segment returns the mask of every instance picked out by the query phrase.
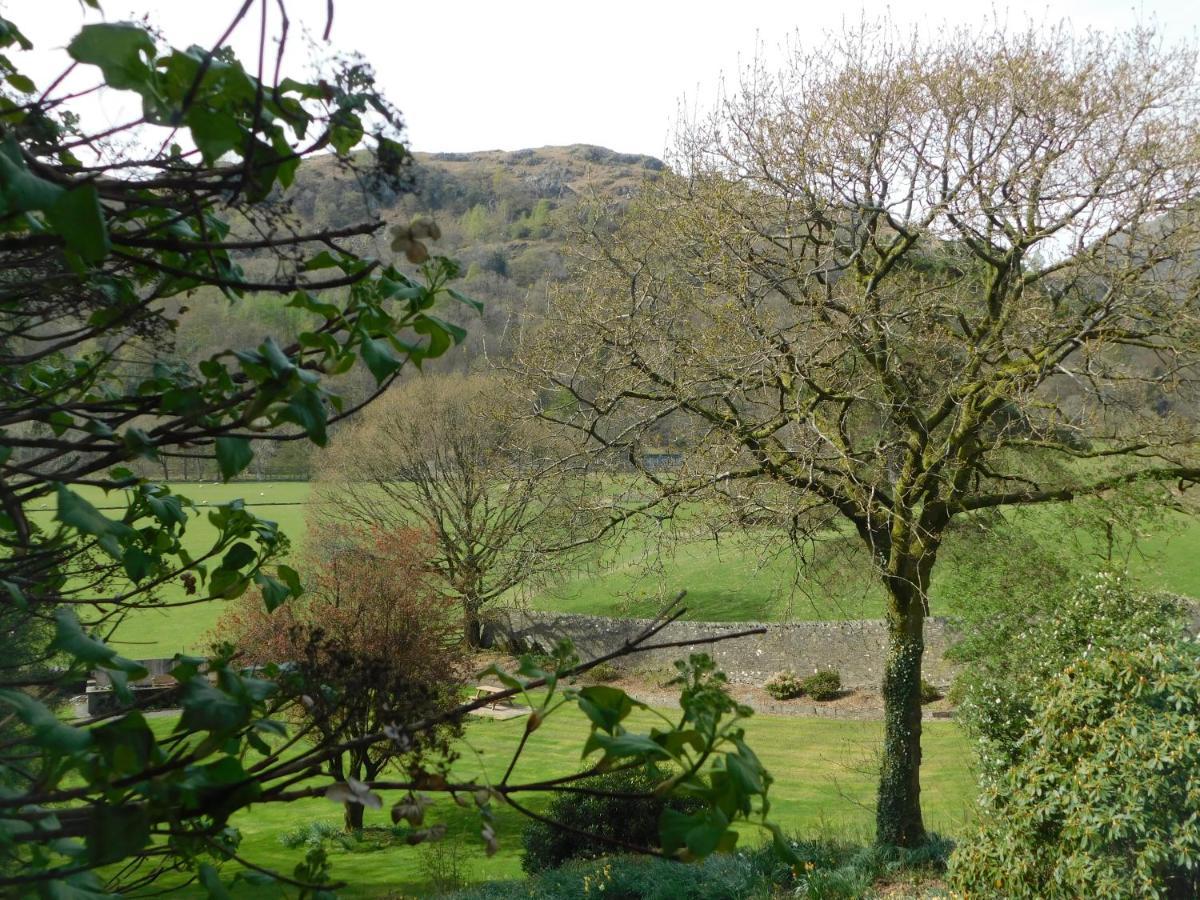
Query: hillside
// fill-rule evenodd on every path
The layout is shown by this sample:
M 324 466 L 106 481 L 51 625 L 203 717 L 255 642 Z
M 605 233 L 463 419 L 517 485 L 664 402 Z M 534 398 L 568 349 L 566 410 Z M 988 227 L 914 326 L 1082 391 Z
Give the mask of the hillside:
M 415 154 L 411 172 L 411 193 L 372 192 L 328 157 L 301 171 L 293 189 L 295 211 L 314 225 L 335 227 L 361 220 L 364 202 L 373 204 L 387 222 L 406 222 L 419 213 L 433 216 L 444 232 L 436 251 L 460 260 L 466 272 L 460 288 L 486 303 L 484 321 L 463 321 L 472 335 L 467 354 L 446 360 L 446 365 L 464 365 L 487 337 L 490 351 L 496 352 L 495 337 L 544 297 L 547 286 L 565 275 L 564 248 L 571 212 L 582 198 L 593 195 L 616 197 L 631 195 L 645 177 L 663 169 L 665 164 L 651 157 L 617 153 L 597 146 L 575 145 L 503 152 Z M 380 240 L 376 253 L 387 253 Z
M 618 153 L 596 146 L 577 145 L 501 152 L 414 154 L 405 191 L 376 184 L 328 156 L 305 161 L 286 197 L 281 199 L 281 215 L 306 232 L 366 222 L 368 209 L 390 224 L 408 223 L 415 214 L 432 215 L 444 232 L 434 251 L 460 260 L 465 273 L 457 288 L 486 304 L 482 317 L 455 303 L 440 312 L 468 330 L 467 344 L 430 364 L 439 370 L 467 369 L 486 351 L 494 356 L 505 352 L 504 334 L 543 305 L 549 286 L 566 275 L 565 246 L 573 209 L 587 196 L 628 197 L 646 177 L 664 169 L 664 163 L 651 157 Z M 234 346 L 254 346 L 269 334 L 287 340 L 312 323 L 279 298 L 254 297 L 232 303 L 214 290 L 200 290 L 189 301 L 175 338 L 174 354 L 196 364 L 219 333 Z M 282 445 L 262 441 L 256 463 L 259 476 L 302 477 L 307 473 L 311 448 L 305 441 Z M 386 229 L 375 236 L 343 241 L 350 249 L 389 260 L 394 259 Z M 366 372 L 357 369 L 337 380 L 337 389 L 351 401 L 365 396 L 373 386 Z M 238 260 L 249 277 L 268 274 L 276 264 L 275 259 L 244 257 Z M 156 476 L 195 478 L 200 471 L 185 461 Z

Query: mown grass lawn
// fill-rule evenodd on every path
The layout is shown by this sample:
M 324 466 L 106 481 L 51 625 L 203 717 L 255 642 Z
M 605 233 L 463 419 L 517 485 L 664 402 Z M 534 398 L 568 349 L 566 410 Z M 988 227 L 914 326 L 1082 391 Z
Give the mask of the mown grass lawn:
M 748 724 L 748 740 L 776 780 L 772 789 L 773 819 L 789 832 L 804 835 L 839 836 L 868 842 L 873 828 L 872 802 L 877 768 L 874 762 L 881 734 L 880 723 L 785 717 L 754 716 Z M 382 829 L 390 825 L 386 806 L 397 798 L 385 797 L 385 810 L 366 812 L 367 839 L 353 851 L 332 848 L 333 875 L 350 883 L 343 895 L 362 897 L 427 897 L 430 887 L 421 861 L 429 849 L 395 846 L 370 851 L 372 826 Z M 972 816 L 974 785 L 968 742 L 952 722 L 927 722 L 924 742 L 923 797 L 928 826 L 951 836 Z M 340 824 L 341 808 L 321 798 L 280 806 L 262 805 L 238 815 L 234 821 L 244 834 L 242 853 L 255 862 L 289 873 L 304 851 L 285 848 L 279 840 L 289 830 L 317 820 Z M 447 823 L 451 841 L 459 842 L 465 870 L 472 881 L 520 877 L 520 829 L 525 820 L 509 808 L 501 808 L 496 815 L 501 851 L 488 859 L 478 838 L 479 816 L 446 800 L 438 803 L 429 813 L 429 821 Z M 532 738 L 514 774 L 513 782 L 548 778 L 578 770 L 586 722 L 573 708 L 551 716 Z M 463 778 L 500 777 L 525 727 L 523 718 L 506 721 L 471 718 L 455 772 Z M 758 842 L 761 831 L 746 828 L 742 841 Z M 540 811 L 546 798 L 530 796 L 529 805 Z

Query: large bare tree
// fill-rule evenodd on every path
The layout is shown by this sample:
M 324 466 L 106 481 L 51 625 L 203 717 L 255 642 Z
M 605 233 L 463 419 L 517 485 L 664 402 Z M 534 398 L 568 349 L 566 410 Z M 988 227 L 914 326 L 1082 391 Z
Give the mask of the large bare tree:
M 430 375 L 406 380 L 378 401 L 375 408 L 344 434 L 323 460 L 315 499 L 321 519 L 377 528 L 422 528 L 432 536 L 434 551 L 430 564 L 462 606 L 465 639 L 470 646 L 479 646 L 481 610 L 520 587 L 540 583 L 561 571 L 576 554 L 583 551 L 612 515 L 595 502 L 590 484 L 572 464 L 564 464 L 563 442 L 521 406 L 521 392 L 504 376 L 488 374 Z
M 831 517 L 859 536 L 886 591 L 889 648 L 884 666 L 885 743 L 877 811 L 877 840 L 909 846 L 925 838 L 920 801 L 920 675 L 930 576 L 949 528 L 1015 505 L 1052 504 L 1137 489 L 1145 499 L 1168 500 L 1200 476 L 1195 408 L 1198 351 L 1196 198 L 1200 180 L 1195 54 L 1144 32 L 1078 36 L 1063 28 L 947 33 L 933 42 L 862 28 L 827 40 L 818 53 L 795 49 L 778 75 L 752 65 L 711 114 L 681 125 L 667 172 L 620 209 L 594 209 L 583 230 L 576 279 L 554 299 L 545 327 L 526 349 L 524 363 L 557 398 L 544 417 L 586 434 L 598 450 L 640 462 L 667 423 L 684 423 L 693 438 L 679 470 L 645 470 L 666 501 L 706 496 L 790 498 L 793 527 L 827 528 Z

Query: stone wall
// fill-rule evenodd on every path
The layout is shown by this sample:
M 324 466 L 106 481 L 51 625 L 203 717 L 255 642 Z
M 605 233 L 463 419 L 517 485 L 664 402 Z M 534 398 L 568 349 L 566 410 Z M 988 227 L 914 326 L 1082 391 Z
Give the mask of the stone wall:
M 721 623 L 676 621 L 657 634 L 654 641 L 691 641 L 762 626 L 767 633 L 704 645 L 688 646 L 634 654 L 617 661 L 617 666 L 665 668 L 675 659 L 697 651 L 708 652 L 734 683 L 760 683 L 779 670 L 791 669 L 803 676 L 819 669 L 837 669 L 848 688 L 879 687 L 887 634 L 883 620 L 776 623 Z M 519 610 L 493 610 L 485 629 L 485 642 L 502 649 L 550 649 L 562 638 L 570 638 L 583 659 L 611 652 L 642 631 L 651 621 Z M 926 620 L 924 674 L 928 681 L 944 689 L 952 680 L 957 669 L 943 657 L 953 638 L 951 626 L 945 618 L 936 617 Z

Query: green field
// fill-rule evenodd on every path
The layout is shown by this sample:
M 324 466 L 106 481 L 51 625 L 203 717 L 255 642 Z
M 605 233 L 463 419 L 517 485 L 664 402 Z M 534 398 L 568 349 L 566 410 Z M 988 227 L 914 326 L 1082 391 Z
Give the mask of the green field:
M 689 618 L 712 621 L 830 620 L 879 617 L 882 613 L 882 591 L 868 576 L 855 539 L 830 533 L 802 564 L 774 535 L 753 530 L 718 540 L 632 534 L 599 553 L 587 569 L 550 588 L 519 600 L 535 608 L 600 615 L 651 616 L 663 601 L 686 588 Z M 1200 597 L 1200 523 L 1175 516 L 1144 537 L 1127 563 L 1145 586 Z M 200 648 L 221 614 L 222 602 L 182 606 L 168 611 L 148 610 L 131 613 L 114 638 L 124 654 L 140 659 Z M 230 484 L 192 483 L 175 488 L 198 504 L 216 504 L 240 497 L 264 517 L 277 521 L 298 546 L 304 539 L 309 484 L 294 482 L 245 482 Z M 952 614 L 970 587 L 970 572 L 962 572 L 948 556 L 935 571 L 932 606 L 934 614 Z M 201 550 L 212 535 L 203 517 L 188 530 L 191 549 Z M 1028 529 L 1045 531 L 1062 527 L 1045 513 L 1022 513 Z M 96 492 L 91 498 L 97 505 L 117 503 Z M 164 599 L 183 599 L 182 588 L 175 587 Z M 1070 533 L 1052 535 L 1056 541 L 1076 541 Z M 1084 553 L 1088 539 L 1079 537 L 1075 552 Z
M 757 716 L 748 723 L 748 740 L 776 780 L 772 790 L 774 820 L 790 833 L 869 840 L 873 827 L 872 801 L 881 728 L 877 723 Z M 934 722 L 926 724 L 922 773 L 927 824 L 934 829 L 953 836 L 972 815 L 974 784 L 967 741 L 952 723 Z M 344 896 L 427 896 L 421 860 L 426 850 L 392 846 L 371 850 L 372 825 L 381 830 L 390 825 L 386 809 L 366 812 L 367 840 L 355 850 L 333 849 L 334 877 L 351 883 Z M 341 808 L 321 798 L 279 806 L 264 805 L 241 813 L 233 820 L 243 834 L 242 854 L 254 861 L 289 873 L 304 851 L 284 848 L 279 838 L 290 829 L 318 820 L 340 825 Z M 496 820 L 502 850 L 489 860 L 478 837 L 479 817 L 445 800 L 427 814 L 428 821 L 447 823 L 451 840 L 458 841 L 472 880 L 520 877 L 520 829 L 525 819 L 511 809 L 501 809 Z M 548 719 L 532 738 L 512 780 L 549 778 L 575 771 L 586 730 L 585 721 L 574 710 L 566 710 Z M 479 778 L 481 770 L 494 778 L 503 772 L 525 727 L 524 719 L 501 721 L 472 718 L 455 772 L 465 778 Z M 742 841 L 758 842 L 761 831 L 747 828 Z M 532 798 L 531 807 L 542 809 L 545 799 Z

